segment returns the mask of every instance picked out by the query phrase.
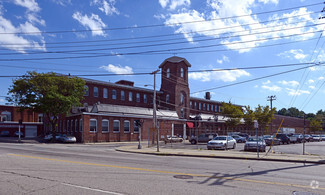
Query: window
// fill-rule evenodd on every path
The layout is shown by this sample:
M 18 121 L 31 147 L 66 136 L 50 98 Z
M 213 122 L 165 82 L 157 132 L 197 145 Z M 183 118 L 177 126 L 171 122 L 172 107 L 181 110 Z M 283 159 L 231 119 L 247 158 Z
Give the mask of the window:
M 109 131 L 109 120 L 105 119 L 103 119 L 102 122 L 102 133 L 108 133 Z
M 194 109 L 197 109 L 197 102 L 194 102 Z
M 112 99 L 116 100 L 117 95 L 116 94 L 116 90 L 112 90 Z
M 38 114 L 38 122 L 43 122 L 43 114 Z
M 129 101 L 133 101 L 133 97 L 132 94 L 133 96 L 132 92 L 129 92 Z
M 180 101 L 182 105 L 184 102 L 184 95 L 185 94 L 181 93 L 181 96 L 180 99 L 181 97 Z
M 74 131 L 73 126 L 73 120 L 71 120 L 71 125 L 70 129 L 71 127 L 71 132 L 73 132 Z
M 211 105 L 211 111 L 214 111 L 214 105 Z
M 192 108 L 192 101 L 190 101 L 190 108 Z
M 139 126 L 138 126 L 136 121 L 134 121 L 134 133 L 139 133 Z
M 113 123 L 113 132 L 120 132 L 120 121 L 118 120 L 114 120 Z
M 83 130 L 83 124 L 82 119 L 80 119 L 79 130 L 81 133 Z
M 215 112 L 218 112 L 218 107 L 219 106 L 215 105 Z
M 103 91 L 103 98 L 108 98 L 108 92 L 107 88 L 104 88 Z
M 94 89 L 93 93 L 94 97 L 98 97 L 98 88 L 96 87 L 94 87 Z
M 121 91 L 121 100 L 124 101 L 125 99 L 125 92 L 123 91 Z
M 75 121 L 75 132 L 79 131 L 77 129 L 77 118 Z
M 136 102 L 140 102 L 140 94 L 138 92 L 136 95 Z
M 208 103 L 207 105 L 207 111 L 211 110 L 210 109 L 210 105 Z
M 181 118 L 184 118 L 184 108 L 183 108 L 179 111 L 181 111 Z
M 184 77 L 184 69 L 182 67 L 181 70 L 180 74 L 182 75 L 180 75 L 183 79 Z
M 97 130 L 97 120 L 95 119 L 90 119 L 90 128 L 89 126 L 90 132 L 96 132 Z
M 168 68 L 166 72 L 166 77 L 169 78 L 170 78 L 170 69 Z
M 201 103 L 199 103 L 199 110 L 201 110 Z
M 170 97 L 168 93 L 166 96 L 166 103 L 170 103 L 169 102 Z
M 84 87 L 85 92 L 84 96 L 89 96 L 89 88 L 86 84 Z
M 124 131 L 125 133 L 129 133 L 130 131 L 130 121 L 129 120 L 125 120 L 124 123 Z
M 203 110 L 206 110 L 206 104 L 204 102 L 203 106 Z
M 145 94 L 144 93 L 143 98 L 144 103 L 147 103 L 147 95 Z
M 69 120 L 67 120 L 67 127 L 66 125 L 67 134 L 70 130 L 69 125 Z

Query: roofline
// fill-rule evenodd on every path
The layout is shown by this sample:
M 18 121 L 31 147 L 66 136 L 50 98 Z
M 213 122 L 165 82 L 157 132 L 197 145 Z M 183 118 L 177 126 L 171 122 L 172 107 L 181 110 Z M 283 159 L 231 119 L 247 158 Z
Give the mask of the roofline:
M 187 66 L 190 67 L 191 67 L 191 64 L 184 58 L 176 56 L 172 56 L 172 57 L 165 59 L 159 66 L 159 68 L 163 68 L 161 67 L 167 62 L 175 63 L 176 62 L 172 62 L 168 59 L 175 57 L 181 58 L 181 61 L 179 62 L 184 61 Z

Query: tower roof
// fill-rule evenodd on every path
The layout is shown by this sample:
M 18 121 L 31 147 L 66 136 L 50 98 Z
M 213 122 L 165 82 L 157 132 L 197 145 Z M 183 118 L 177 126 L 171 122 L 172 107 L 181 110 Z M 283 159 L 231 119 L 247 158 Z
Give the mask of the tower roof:
M 188 66 L 186 67 L 191 67 L 191 64 L 184 58 L 182 58 L 177 56 L 173 56 L 171 57 L 166 59 L 160 64 L 159 68 L 161 68 L 165 63 L 169 62 L 174 63 L 178 63 L 184 61 L 184 63 Z

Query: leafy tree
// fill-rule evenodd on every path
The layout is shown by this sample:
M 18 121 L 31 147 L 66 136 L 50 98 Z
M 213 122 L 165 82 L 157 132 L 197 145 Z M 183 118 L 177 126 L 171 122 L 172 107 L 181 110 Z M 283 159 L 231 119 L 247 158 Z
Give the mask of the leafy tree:
M 21 77 L 14 80 L 12 85 L 9 89 L 9 94 L 13 95 L 7 101 L 13 102 L 22 107 L 20 109 L 29 109 L 37 112 L 41 112 L 45 114 L 51 126 L 54 139 L 55 139 L 57 122 L 60 115 L 67 115 L 73 106 L 79 106 L 84 94 L 84 88 L 85 82 L 83 79 L 75 77 L 70 77 L 59 75 L 53 72 L 47 73 L 27 72 L 27 74 Z
M 246 127 L 251 130 L 254 129 L 254 120 L 256 119 L 255 116 L 255 112 L 249 107 L 251 106 L 245 106 L 244 112 L 243 114 L 243 118 L 245 122 Z
M 259 107 L 255 108 L 255 116 L 258 123 L 260 129 L 265 130 L 266 126 L 270 123 L 271 119 L 271 114 L 270 107 L 268 106 L 264 107 L 259 105 L 257 106 Z M 272 119 L 276 109 L 277 108 L 272 108 Z
M 286 108 L 284 108 L 280 109 L 277 113 L 279 115 L 281 115 L 286 116 L 288 111 L 287 110 Z
M 236 126 L 240 124 L 240 121 L 243 116 L 243 113 L 240 107 L 238 106 L 236 106 L 230 103 L 226 103 L 224 102 L 222 103 L 222 107 L 223 115 L 228 118 L 227 119 L 225 123 L 226 123 L 227 127 L 230 127 L 232 129 Z
M 316 119 L 312 119 L 310 123 L 310 130 L 314 132 L 317 131 L 322 131 L 322 124 L 320 120 Z

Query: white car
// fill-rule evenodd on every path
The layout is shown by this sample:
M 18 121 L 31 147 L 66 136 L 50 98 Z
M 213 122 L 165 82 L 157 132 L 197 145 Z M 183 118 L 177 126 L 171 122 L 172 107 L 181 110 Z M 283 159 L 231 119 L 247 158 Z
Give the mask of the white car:
M 265 140 L 261 137 L 256 138 L 256 136 L 254 137 L 250 137 L 246 142 L 244 147 L 244 151 L 248 151 L 252 150 L 257 151 L 257 147 L 259 150 L 259 151 L 264 152 L 266 151 L 266 145 Z
M 313 139 L 313 141 L 318 141 L 316 142 L 322 141 L 322 139 L 320 135 L 312 135 Z
M 229 136 L 218 136 L 208 142 L 207 147 L 208 150 L 215 149 L 226 149 L 230 148 L 235 149 L 237 144 L 235 139 L 233 137 Z

